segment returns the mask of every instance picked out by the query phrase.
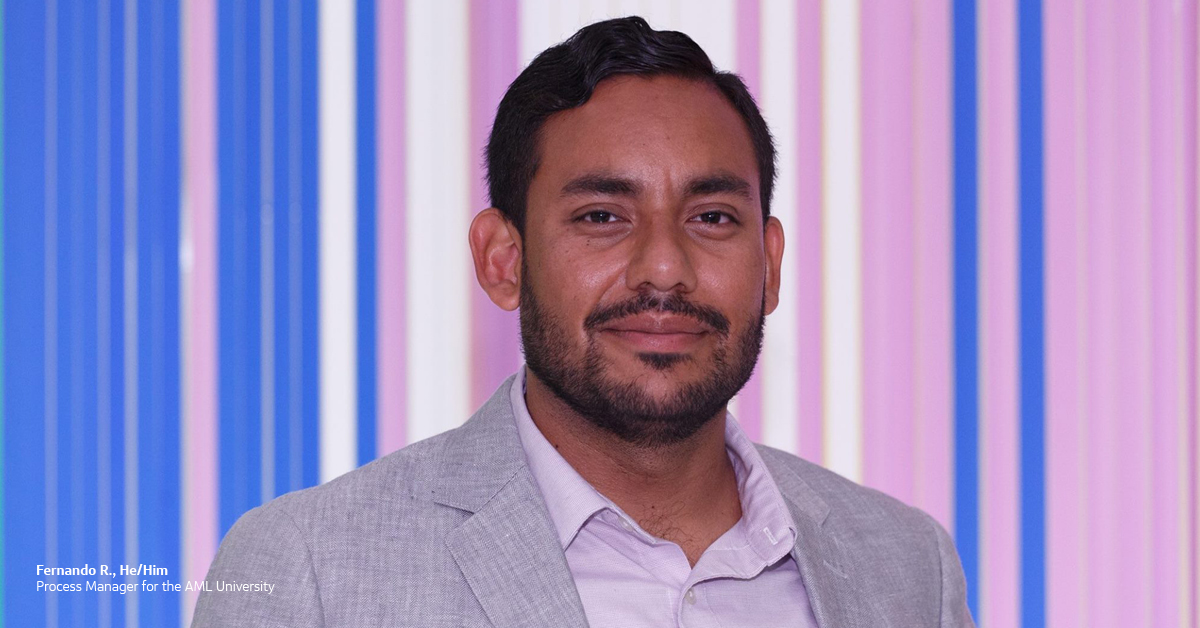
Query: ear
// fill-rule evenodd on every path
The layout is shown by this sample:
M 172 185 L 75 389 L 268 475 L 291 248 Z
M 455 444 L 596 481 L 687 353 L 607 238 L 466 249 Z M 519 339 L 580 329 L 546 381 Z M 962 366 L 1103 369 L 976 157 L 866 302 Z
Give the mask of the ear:
M 764 304 L 764 315 L 769 314 L 775 310 L 779 302 L 780 280 L 781 266 L 785 243 L 783 227 L 778 219 L 772 216 L 767 221 L 764 227 L 764 248 L 766 260 L 766 274 L 764 284 L 765 295 Z
M 515 227 L 498 208 L 488 208 L 476 215 L 471 224 L 469 232 L 469 241 L 478 282 L 494 303 L 504 310 L 512 311 L 518 308 L 520 297 L 520 264 L 522 252 L 520 236 Z

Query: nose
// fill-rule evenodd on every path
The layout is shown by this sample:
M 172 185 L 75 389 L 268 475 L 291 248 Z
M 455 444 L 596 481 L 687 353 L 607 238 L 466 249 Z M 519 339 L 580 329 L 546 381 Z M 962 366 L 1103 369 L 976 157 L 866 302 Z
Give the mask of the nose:
M 692 292 L 696 287 L 697 277 L 688 248 L 688 237 L 682 226 L 669 219 L 649 220 L 638 227 L 638 233 L 634 241 L 634 248 L 626 273 L 627 288 L 639 292 L 646 290 L 662 292 Z

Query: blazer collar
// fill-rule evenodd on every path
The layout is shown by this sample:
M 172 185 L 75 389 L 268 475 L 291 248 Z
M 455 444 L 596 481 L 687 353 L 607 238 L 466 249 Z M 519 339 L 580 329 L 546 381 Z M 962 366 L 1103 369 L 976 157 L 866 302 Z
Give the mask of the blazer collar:
M 760 450 L 791 512 L 797 527 L 797 539 L 791 555 L 798 565 L 819 628 L 854 628 L 880 625 L 881 619 L 886 626 L 886 618 L 880 617 L 876 611 L 870 595 L 859 587 L 860 579 L 852 572 L 853 564 L 847 555 L 846 543 L 836 526 L 830 519 L 831 509 L 827 502 L 802 478 L 780 452 L 761 446 Z
M 513 628 L 530 625 L 587 626 L 586 618 L 564 554 L 543 499 L 529 471 L 514 420 L 508 394 L 515 378 L 510 377 L 467 423 L 448 435 L 439 469 L 431 484 L 433 501 L 473 514 L 447 536 L 445 543 L 492 624 L 497 628 Z
M 559 540 L 539 489 L 527 467 L 509 397 L 514 375 L 461 427 L 448 434 L 440 463 L 430 485 L 434 502 L 473 514 L 447 536 L 446 545 L 495 628 L 530 625 L 587 626 L 586 618 Z M 865 592 L 858 590 L 844 542 L 829 523 L 831 508 L 778 452 L 762 446 L 758 448 L 790 511 L 797 528 L 797 540 L 792 555 L 799 568 L 819 628 L 854 628 L 875 625 L 879 620 Z

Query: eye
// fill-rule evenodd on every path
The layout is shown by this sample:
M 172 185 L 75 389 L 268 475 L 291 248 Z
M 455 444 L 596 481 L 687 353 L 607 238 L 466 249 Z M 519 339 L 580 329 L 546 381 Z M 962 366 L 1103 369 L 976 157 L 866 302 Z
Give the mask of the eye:
M 594 210 L 581 215 L 577 220 L 584 222 L 599 224 L 609 223 L 615 220 L 616 216 L 611 212 L 600 210 Z
M 707 211 L 696 216 L 692 219 L 708 224 L 725 224 L 735 222 L 734 218 L 730 214 L 720 211 Z

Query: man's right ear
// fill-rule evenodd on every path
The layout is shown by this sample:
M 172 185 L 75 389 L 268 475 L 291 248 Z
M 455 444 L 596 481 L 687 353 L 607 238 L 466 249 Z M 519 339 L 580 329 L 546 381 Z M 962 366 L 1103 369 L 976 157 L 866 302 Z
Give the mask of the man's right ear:
M 499 209 L 492 207 L 479 212 L 472 221 L 469 232 L 469 241 L 478 282 L 494 303 L 504 310 L 511 311 L 518 309 L 520 298 L 520 270 L 522 247 L 520 236 L 515 227 Z

